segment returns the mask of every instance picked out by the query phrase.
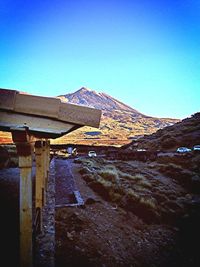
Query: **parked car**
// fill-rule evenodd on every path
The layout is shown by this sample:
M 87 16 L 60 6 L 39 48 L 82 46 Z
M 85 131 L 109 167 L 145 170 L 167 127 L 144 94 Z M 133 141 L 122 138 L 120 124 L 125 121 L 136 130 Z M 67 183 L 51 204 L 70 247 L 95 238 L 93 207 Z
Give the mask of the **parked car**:
M 97 155 L 95 151 L 89 151 L 88 154 L 89 157 L 96 157 Z
M 200 145 L 195 145 L 193 148 L 193 150 L 200 150 Z
M 176 151 L 179 153 L 185 153 L 193 151 L 189 148 L 185 147 L 179 147 Z

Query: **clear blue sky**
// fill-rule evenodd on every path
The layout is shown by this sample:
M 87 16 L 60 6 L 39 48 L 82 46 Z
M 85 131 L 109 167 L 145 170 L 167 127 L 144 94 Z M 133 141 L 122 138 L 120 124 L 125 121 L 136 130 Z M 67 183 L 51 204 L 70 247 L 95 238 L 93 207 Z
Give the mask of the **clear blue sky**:
M 88 87 L 99 92 L 103 91 L 146 114 L 161 117 L 185 118 L 200 110 L 200 0 L 194 0 L 114 0 L 48 0 L 0 0 L 0 87 L 15 89 L 38 95 L 53 96 L 73 92 L 83 86 Z

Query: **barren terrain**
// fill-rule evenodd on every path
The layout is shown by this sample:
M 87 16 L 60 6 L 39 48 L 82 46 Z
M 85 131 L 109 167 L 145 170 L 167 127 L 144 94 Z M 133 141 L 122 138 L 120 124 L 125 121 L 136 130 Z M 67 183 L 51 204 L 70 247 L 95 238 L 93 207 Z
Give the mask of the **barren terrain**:
M 156 160 L 139 161 L 135 160 L 111 160 L 100 155 L 96 158 L 89 158 L 85 155 L 72 159 L 68 158 L 65 154 L 57 151 L 57 156 L 62 162 L 62 168 L 57 168 L 55 180 L 63 176 L 63 167 L 67 165 L 74 178 L 73 184 L 80 192 L 85 203 L 79 206 L 57 207 L 55 213 L 55 266 L 86 267 L 106 266 L 110 267 L 119 266 L 133 266 L 144 267 L 148 266 L 161 267 L 169 266 L 196 267 L 200 265 L 200 260 L 197 243 L 200 237 L 199 225 L 200 221 L 200 153 L 180 156 L 173 153 L 159 156 Z M 5 217 L 2 223 L 2 234 L 5 251 L 9 250 L 13 258 L 17 259 L 18 235 L 18 192 L 19 168 L 9 168 L 0 170 L 4 173 L 0 180 L 2 211 Z M 55 198 L 63 197 L 63 184 L 57 182 Z M 43 250 L 48 249 L 50 240 L 45 238 Z M 8 266 L 11 258 L 2 257 L 7 260 Z M 36 266 L 47 266 L 44 262 Z M 8 176 L 9 172 L 13 174 Z
M 78 187 L 85 202 L 84 206 L 77 208 L 60 208 L 56 210 L 56 266 L 106 266 L 110 267 L 119 266 L 183 266 L 188 267 L 200 266 L 200 259 L 195 243 L 200 236 L 199 226 L 200 218 L 199 209 L 200 205 L 199 192 L 199 180 L 192 185 L 192 180 L 189 188 L 187 183 L 182 182 L 180 177 L 176 179 L 176 173 L 173 175 L 160 171 L 161 163 L 157 162 L 119 161 L 109 161 L 102 159 L 89 159 L 84 158 L 77 160 L 72 164 L 74 176 Z M 120 180 L 118 186 L 112 185 L 113 173 L 109 171 L 109 175 L 105 175 L 104 171 L 107 167 L 118 169 L 118 175 Z M 196 160 L 195 164 L 199 164 L 199 155 L 191 157 Z M 184 159 L 179 159 L 181 163 Z M 162 167 L 166 165 L 162 162 Z M 199 169 L 195 171 L 199 174 Z M 136 177 L 140 173 L 139 179 Z
M 199 127 L 200 117 L 198 113 L 178 124 L 162 130 L 150 136 L 145 137 L 122 148 L 102 147 L 89 147 L 81 146 L 77 147 L 81 152 L 74 158 L 66 153 L 66 147 L 60 148 L 55 146 L 51 147 L 51 155 L 58 160 L 54 173 L 56 188 L 55 195 L 51 192 L 49 202 L 62 201 L 61 205 L 56 205 L 55 216 L 55 263 L 56 267 L 68 266 L 73 267 L 112 267 L 116 266 L 123 267 L 164 267 L 168 266 L 193 267 L 200 267 L 200 261 L 198 243 L 200 236 L 200 150 L 180 154 L 176 152 L 176 147 L 186 145 L 191 148 L 200 142 Z M 0 227 L 1 231 L 2 257 L 9 267 L 11 259 L 17 260 L 18 255 L 19 233 L 18 203 L 19 191 L 19 174 L 18 163 L 15 146 L 1 146 L 1 167 L 0 186 L 1 208 L 2 219 Z M 67 190 L 71 187 L 80 192 L 84 202 L 80 205 L 65 206 L 65 193 L 67 199 L 71 199 Z M 50 238 L 41 238 L 43 248 L 39 251 L 39 258 L 46 256 L 50 258 L 49 248 L 52 247 Z M 46 233 L 54 233 L 52 229 L 54 222 L 50 223 L 46 217 Z M 97 151 L 97 158 L 91 158 L 87 156 L 88 149 Z M 48 267 L 46 259 L 39 261 L 37 267 Z M 144 148 L 148 149 L 142 152 L 144 156 L 138 157 L 137 148 Z M 154 157 L 150 157 L 152 151 L 156 152 Z M 50 216 L 52 220 L 54 213 L 51 211 Z M 11 257 L 5 256 L 8 250 Z

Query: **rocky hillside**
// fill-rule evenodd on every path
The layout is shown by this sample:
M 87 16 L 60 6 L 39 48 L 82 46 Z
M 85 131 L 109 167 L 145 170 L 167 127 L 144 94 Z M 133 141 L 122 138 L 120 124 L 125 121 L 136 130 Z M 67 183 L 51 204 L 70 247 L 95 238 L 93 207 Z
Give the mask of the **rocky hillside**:
M 139 139 L 137 141 L 133 141 L 130 145 L 127 145 L 127 148 L 133 149 L 137 147 L 138 148 L 142 148 L 160 150 L 176 150 L 177 147 L 184 146 L 191 148 L 195 145 L 200 144 L 200 112 L 199 112 L 197 113 L 196 113 L 190 117 L 183 120 L 171 126 L 169 126 L 163 129 L 158 130 L 157 132 Z
M 69 142 L 73 140 L 78 144 L 92 144 L 96 145 L 100 144 L 105 145 L 123 145 L 129 143 L 134 139 L 140 136 L 153 133 L 160 129 L 173 124 L 179 120 L 174 119 L 164 118 L 158 118 L 147 116 L 127 105 L 104 93 L 98 93 L 94 91 L 84 87 L 82 87 L 77 91 L 73 93 L 58 96 L 61 100 L 66 102 L 93 107 L 102 110 L 102 115 L 100 127 L 99 129 L 88 127 L 84 127 L 56 141 L 62 143 Z

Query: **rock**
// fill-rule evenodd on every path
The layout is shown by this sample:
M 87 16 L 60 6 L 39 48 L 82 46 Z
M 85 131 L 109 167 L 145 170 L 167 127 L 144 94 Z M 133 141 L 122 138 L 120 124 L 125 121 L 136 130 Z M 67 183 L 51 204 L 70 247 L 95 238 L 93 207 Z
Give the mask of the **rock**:
M 72 233 L 68 232 L 67 231 L 67 235 L 68 239 L 73 240 L 73 236 Z
M 86 205 L 90 205 L 96 203 L 97 201 L 93 198 L 87 198 L 87 200 L 85 202 Z

